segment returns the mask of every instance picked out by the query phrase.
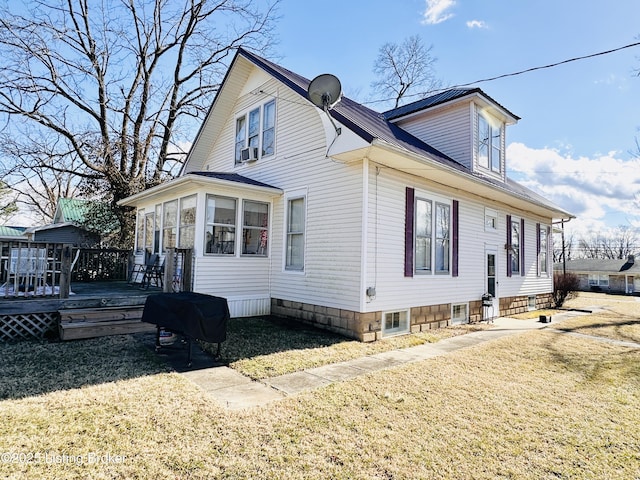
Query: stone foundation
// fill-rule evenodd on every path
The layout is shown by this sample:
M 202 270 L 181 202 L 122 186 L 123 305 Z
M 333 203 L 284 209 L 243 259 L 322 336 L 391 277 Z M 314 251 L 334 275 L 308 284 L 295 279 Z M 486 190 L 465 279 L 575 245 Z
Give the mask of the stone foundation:
M 382 338 L 382 311 L 362 313 L 342 309 L 272 298 L 271 303 L 271 316 L 293 319 L 312 326 L 334 332 L 344 336 L 366 342 L 371 342 Z M 451 324 L 451 303 L 416 307 L 410 308 L 410 329 L 412 333 L 445 327 Z M 506 316 L 528 311 L 528 297 L 524 296 L 500 298 L 500 315 Z M 468 302 L 469 307 L 469 323 L 482 321 L 483 308 L 480 300 Z M 550 307 L 552 302 L 552 293 L 536 295 L 536 307 L 540 309 Z
M 499 307 L 501 316 L 507 316 L 527 312 L 529 311 L 528 296 L 516 296 L 512 297 L 508 297 L 500 298 L 500 302 Z M 550 308 L 552 305 L 552 294 L 551 292 L 543 294 L 536 294 L 536 309 L 541 309 Z

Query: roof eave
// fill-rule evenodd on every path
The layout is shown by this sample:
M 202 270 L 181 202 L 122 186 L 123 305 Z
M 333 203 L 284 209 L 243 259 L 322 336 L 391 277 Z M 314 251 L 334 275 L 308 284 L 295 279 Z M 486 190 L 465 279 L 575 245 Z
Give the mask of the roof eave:
M 150 188 L 138 193 L 120 200 L 117 205 L 134 207 L 144 201 L 175 190 L 180 190 L 190 185 L 201 186 L 208 186 L 240 189 L 273 196 L 277 196 L 283 193 L 282 189 L 275 187 L 246 184 L 222 179 L 200 176 L 194 173 L 186 173 L 180 177 Z
M 372 147 L 368 153 L 369 158 L 380 164 L 391 163 L 391 158 L 384 154 L 376 155 L 375 150 L 387 153 L 393 152 L 397 155 L 418 163 L 429 169 L 429 175 L 424 177 L 442 184 L 449 189 L 453 183 L 447 180 L 457 179 L 455 189 L 468 191 L 473 194 L 486 198 L 490 201 L 497 201 L 506 205 L 512 205 L 535 214 L 556 219 L 570 220 L 576 218 L 574 215 L 548 202 L 543 203 L 519 194 L 504 187 L 485 181 L 480 177 L 473 175 L 469 172 L 446 165 L 432 158 L 427 154 L 418 154 L 376 138 L 372 143 Z M 420 175 L 410 164 L 404 171 L 413 175 Z M 475 189 L 467 188 L 460 184 L 461 179 L 468 185 L 477 187 Z M 390 165 L 394 168 L 403 171 L 402 165 Z M 436 172 L 441 172 L 437 176 Z

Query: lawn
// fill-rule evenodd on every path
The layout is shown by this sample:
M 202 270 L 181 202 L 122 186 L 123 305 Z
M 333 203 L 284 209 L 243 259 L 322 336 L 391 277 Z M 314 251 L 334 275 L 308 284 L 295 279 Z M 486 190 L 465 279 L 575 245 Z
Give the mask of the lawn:
M 45 373 L 39 374 L 36 365 L 44 352 L 32 344 L 0 345 L 2 371 L 11 370 L 8 380 L 16 390 L 0 402 L 0 478 L 160 478 L 387 479 L 428 478 L 637 479 L 640 475 L 640 435 L 638 417 L 640 406 L 640 350 L 540 330 L 497 340 L 441 357 L 359 377 L 252 410 L 237 412 L 225 411 L 181 375 L 167 371 L 150 352 L 128 337 L 50 345 Z M 640 317 L 640 304 L 610 303 L 608 313 L 626 312 L 619 322 L 629 325 Z M 28 365 L 24 373 L 42 386 L 31 386 L 29 380 L 19 380 L 21 367 L 11 367 L 17 360 Z M 584 328 L 590 316 L 567 320 L 585 322 L 581 325 L 551 324 L 556 328 Z M 604 329 L 625 336 L 630 334 L 608 324 Z M 594 316 L 592 326 L 603 322 Z M 75 359 L 68 375 L 67 363 Z

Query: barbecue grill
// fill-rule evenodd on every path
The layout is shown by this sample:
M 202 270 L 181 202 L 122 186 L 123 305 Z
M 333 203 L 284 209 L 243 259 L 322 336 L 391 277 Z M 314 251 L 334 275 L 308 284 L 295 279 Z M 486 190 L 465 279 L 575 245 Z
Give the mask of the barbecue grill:
M 227 302 L 225 298 L 192 292 L 180 292 L 176 293 L 162 293 L 150 295 L 146 299 L 141 321 L 157 325 L 156 344 L 156 351 L 160 351 L 160 330 L 164 329 L 184 336 L 188 344 L 188 354 L 187 365 L 191 367 L 192 359 L 192 351 L 191 340 L 195 339 L 218 344 L 216 356 L 219 356 L 222 342 L 226 340 L 227 323 L 230 316 Z

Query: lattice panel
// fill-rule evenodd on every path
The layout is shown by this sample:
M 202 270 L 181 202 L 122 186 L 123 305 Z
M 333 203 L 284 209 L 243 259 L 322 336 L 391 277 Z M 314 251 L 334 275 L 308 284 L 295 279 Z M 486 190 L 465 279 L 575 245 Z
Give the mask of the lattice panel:
M 43 338 L 47 332 L 56 330 L 57 326 L 57 312 L 50 312 L 48 313 L 36 313 L 9 315 L 4 315 L 0 316 L 0 341 L 9 341 L 28 338 Z

